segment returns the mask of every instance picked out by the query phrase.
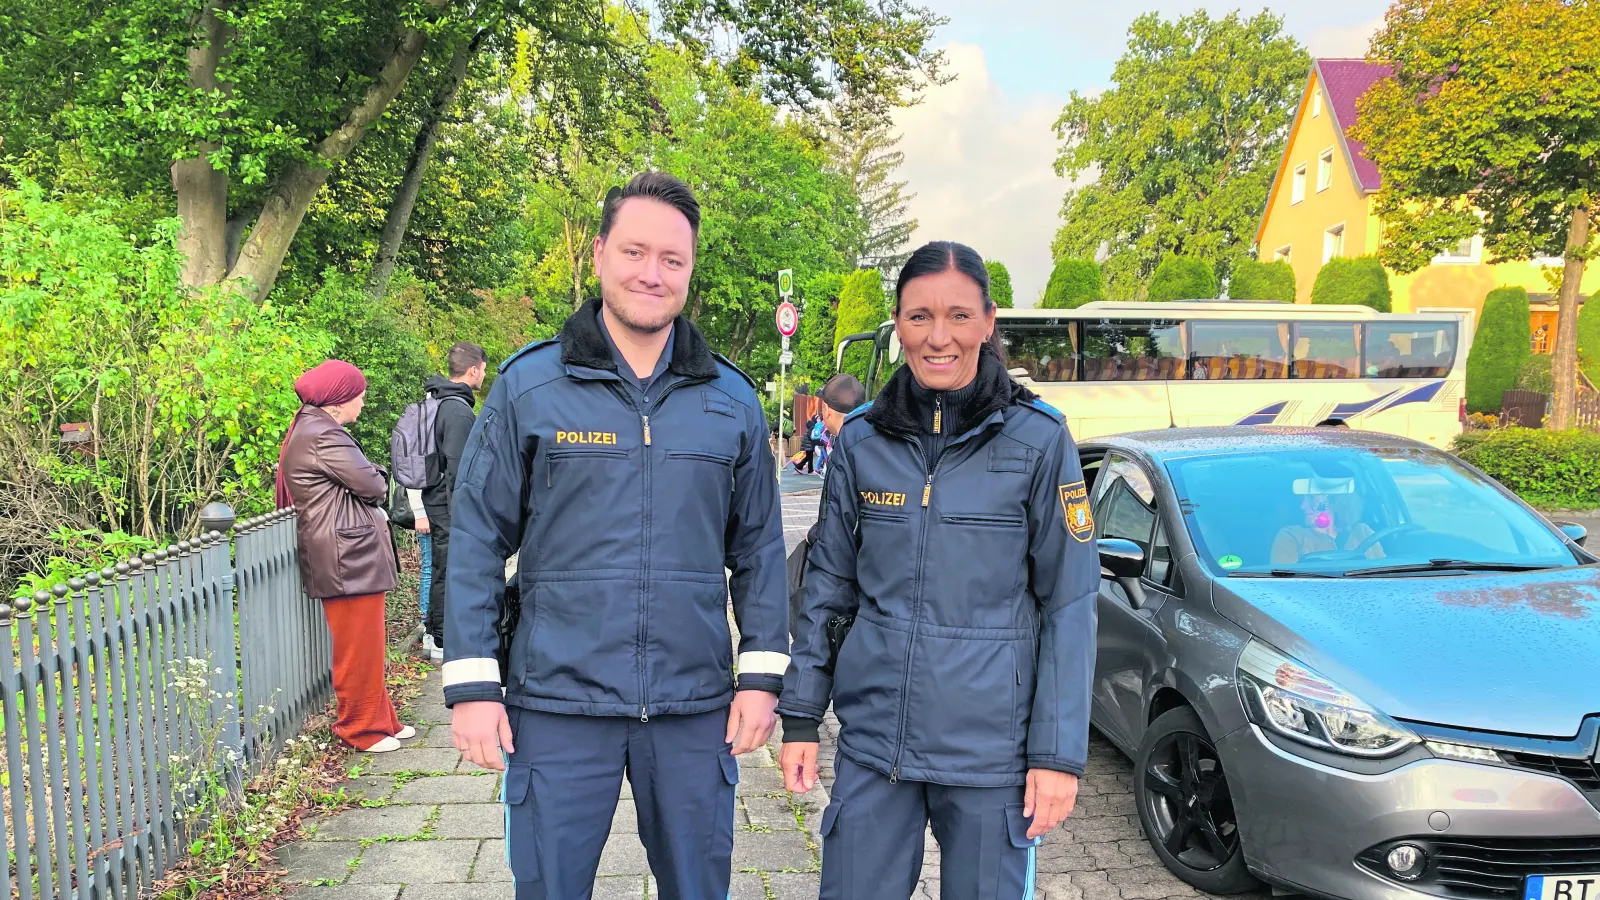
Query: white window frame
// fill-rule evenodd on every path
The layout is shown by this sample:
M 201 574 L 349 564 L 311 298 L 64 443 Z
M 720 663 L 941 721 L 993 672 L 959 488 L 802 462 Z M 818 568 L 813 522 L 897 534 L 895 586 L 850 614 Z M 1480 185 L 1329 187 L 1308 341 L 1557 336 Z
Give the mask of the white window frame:
M 1320 193 L 1330 189 L 1332 185 L 1335 153 L 1336 148 L 1330 147 L 1319 154 L 1318 179 L 1316 191 Z
M 1482 235 L 1475 235 L 1469 239 L 1469 252 L 1463 256 L 1448 251 L 1440 253 L 1433 258 L 1432 263 L 1440 265 L 1478 265 L 1482 263 L 1483 243 Z
M 1291 257 L 1292 245 L 1284 245 L 1274 251 L 1272 262 L 1292 262 Z
M 1345 245 L 1346 223 L 1341 222 L 1327 228 L 1324 233 L 1323 265 L 1327 264 L 1332 258 L 1342 257 Z M 1337 240 L 1337 248 L 1333 247 L 1331 242 Z
M 1531 259 L 1532 265 L 1550 268 L 1563 269 L 1565 265 L 1565 261 L 1564 257 L 1554 257 L 1541 256 Z
M 1308 172 L 1308 164 L 1302 163 L 1293 170 L 1292 178 L 1291 205 L 1298 204 L 1304 201 L 1306 184 Z
M 1312 117 L 1319 117 L 1322 107 L 1322 97 L 1320 87 L 1313 88 L 1312 105 L 1312 109 L 1311 113 Z

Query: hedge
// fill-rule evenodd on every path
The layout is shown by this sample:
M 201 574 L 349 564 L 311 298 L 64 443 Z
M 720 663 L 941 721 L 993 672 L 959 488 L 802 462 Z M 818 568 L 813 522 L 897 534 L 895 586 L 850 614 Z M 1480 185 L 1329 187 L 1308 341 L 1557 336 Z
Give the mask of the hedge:
M 1544 353 L 1533 353 L 1522 363 L 1516 382 L 1516 389 L 1548 394 L 1553 394 L 1552 355 Z
M 1364 305 L 1380 312 L 1391 312 L 1391 294 L 1386 271 L 1376 257 L 1364 256 L 1351 258 L 1336 257 L 1328 261 L 1319 272 L 1312 288 L 1312 303 L 1317 304 L 1342 305 Z
M 992 300 L 998 308 L 1014 308 L 1012 280 L 1008 269 L 1004 263 L 990 259 L 985 264 L 990 280 L 989 294 Z
M 1576 329 L 1580 370 L 1596 385 L 1600 387 L 1600 297 L 1592 297 L 1580 306 Z
M 1454 439 L 1453 450 L 1464 460 L 1477 467 L 1531 504 L 1551 508 L 1600 508 L 1600 433 L 1581 430 L 1555 431 L 1521 428 L 1465 432 Z
M 1055 265 L 1040 303 L 1040 308 L 1057 309 L 1073 309 L 1088 303 L 1104 299 L 1102 274 L 1099 265 L 1090 260 L 1062 259 Z
M 1296 298 L 1296 283 L 1293 270 L 1289 263 L 1281 260 L 1269 263 L 1252 260 L 1243 260 L 1235 265 L 1229 285 L 1230 298 L 1249 300 L 1273 300 L 1293 303 Z
M 1472 412 L 1487 412 L 1501 409 L 1503 392 L 1516 388 L 1521 369 L 1530 354 L 1530 330 L 1529 301 L 1527 291 L 1520 287 L 1502 287 L 1491 291 L 1484 300 L 1481 316 L 1468 356 L 1466 366 L 1466 398 L 1468 410 Z
M 840 291 L 836 316 L 834 348 L 848 335 L 874 331 L 891 315 L 892 306 L 884 290 L 881 273 L 875 269 L 860 269 L 847 276 Z M 865 381 L 872 350 L 868 344 L 859 346 L 847 354 L 844 370 Z
M 1155 302 L 1214 299 L 1217 295 L 1218 284 L 1211 264 L 1197 258 L 1174 255 L 1166 258 L 1158 265 L 1149 283 L 1147 299 Z

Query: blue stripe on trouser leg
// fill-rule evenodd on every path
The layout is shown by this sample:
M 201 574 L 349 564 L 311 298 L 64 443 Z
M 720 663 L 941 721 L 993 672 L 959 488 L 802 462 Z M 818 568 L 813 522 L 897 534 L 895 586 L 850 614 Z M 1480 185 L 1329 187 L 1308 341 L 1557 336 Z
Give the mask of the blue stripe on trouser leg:
M 1027 850 L 1028 857 L 1027 870 L 1023 900 L 1034 900 L 1035 893 L 1037 848 L 1042 839 L 1034 839 L 1034 845 Z
M 724 738 L 727 724 L 726 709 L 697 715 L 652 717 L 649 722 L 629 721 L 628 773 L 638 814 L 639 836 L 644 844 L 660 900 L 705 900 L 729 895 L 738 767 Z

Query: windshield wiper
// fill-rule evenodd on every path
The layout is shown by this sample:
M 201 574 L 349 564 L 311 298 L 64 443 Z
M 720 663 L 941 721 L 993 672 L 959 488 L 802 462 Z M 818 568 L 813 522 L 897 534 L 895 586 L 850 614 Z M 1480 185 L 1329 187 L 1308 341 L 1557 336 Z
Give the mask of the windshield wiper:
M 1350 570 L 1343 574 L 1348 577 L 1377 576 L 1392 574 L 1425 573 L 1444 571 L 1466 571 L 1507 572 L 1530 571 L 1552 568 L 1548 565 L 1510 562 L 1484 562 L 1456 559 L 1433 559 L 1423 563 L 1380 566 Z
M 1278 568 L 1263 572 L 1259 571 L 1230 573 L 1229 578 L 1329 578 L 1342 577 L 1333 573 L 1302 570 L 1295 570 Z

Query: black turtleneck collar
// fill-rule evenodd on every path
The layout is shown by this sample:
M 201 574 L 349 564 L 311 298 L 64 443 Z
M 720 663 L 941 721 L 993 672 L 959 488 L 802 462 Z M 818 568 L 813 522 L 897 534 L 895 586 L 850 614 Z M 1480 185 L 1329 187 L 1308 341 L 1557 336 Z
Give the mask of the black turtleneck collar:
M 932 426 L 936 408 L 941 418 L 939 434 L 953 436 L 965 433 L 998 410 L 1034 399 L 1036 395 L 1010 378 L 1000 357 L 986 344 L 981 350 L 976 377 L 966 387 L 953 391 L 931 392 L 916 383 L 909 365 L 902 365 L 891 377 L 866 413 L 865 418 L 881 430 L 909 437 L 934 433 Z M 939 394 L 940 403 L 935 407 L 932 400 Z
M 560 336 L 562 362 L 567 365 L 617 372 L 618 366 L 599 322 L 602 300 L 596 298 L 587 302 L 565 322 Z M 715 356 L 697 328 L 682 315 L 675 319 L 668 370 L 683 377 L 695 379 L 713 379 L 719 374 Z

